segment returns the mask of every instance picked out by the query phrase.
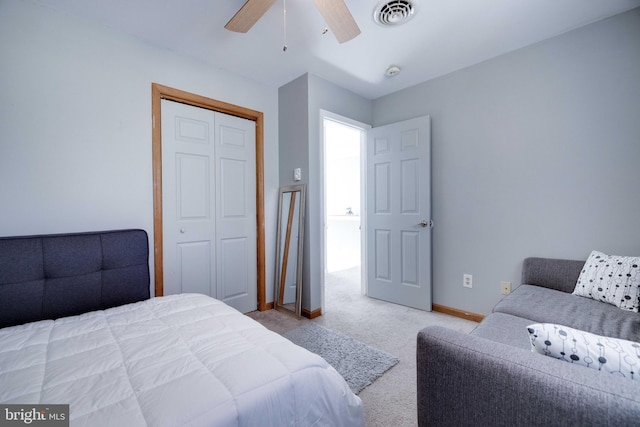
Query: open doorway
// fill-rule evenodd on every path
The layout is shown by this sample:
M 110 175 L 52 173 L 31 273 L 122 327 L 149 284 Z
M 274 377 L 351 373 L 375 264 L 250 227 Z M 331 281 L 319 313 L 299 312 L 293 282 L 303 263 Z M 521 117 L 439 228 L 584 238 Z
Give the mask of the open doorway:
M 330 310 L 332 305 L 349 299 L 346 295 L 364 293 L 363 272 L 363 224 L 365 204 L 364 196 L 363 161 L 367 125 L 325 112 L 322 113 L 322 130 L 324 189 L 324 304 L 323 311 Z

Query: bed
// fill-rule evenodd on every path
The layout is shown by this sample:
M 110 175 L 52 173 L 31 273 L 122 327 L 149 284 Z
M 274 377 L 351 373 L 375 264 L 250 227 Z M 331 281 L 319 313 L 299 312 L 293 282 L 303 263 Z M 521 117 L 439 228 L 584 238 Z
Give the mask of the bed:
M 69 404 L 71 425 L 112 426 L 178 426 L 364 426 L 362 403 L 351 391 L 342 377 L 320 357 L 294 344 L 218 300 L 200 294 L 183 294 L 149 299 L 148 242 L 143 229 L 57 235 L 0 238 L 0 404 Z

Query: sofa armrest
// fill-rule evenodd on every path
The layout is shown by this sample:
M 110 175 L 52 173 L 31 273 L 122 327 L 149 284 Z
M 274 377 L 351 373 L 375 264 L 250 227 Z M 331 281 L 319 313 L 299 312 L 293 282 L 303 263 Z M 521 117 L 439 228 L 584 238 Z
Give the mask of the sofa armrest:
M 585 261 L 530 257 L 523 260 L 522 277 L 521 283 L 540 286 L 570 293 L 574 290 L 577 280 L 584 265 Z
M 423 426 L 475 426 L 482 425 L 503 426 L 630 425 L 636 425 L 640 416 L 640 382 L 593 370 L 471 335 L 432 325 L 420 331 L 417 338 L 417 391 L 418 425 Z

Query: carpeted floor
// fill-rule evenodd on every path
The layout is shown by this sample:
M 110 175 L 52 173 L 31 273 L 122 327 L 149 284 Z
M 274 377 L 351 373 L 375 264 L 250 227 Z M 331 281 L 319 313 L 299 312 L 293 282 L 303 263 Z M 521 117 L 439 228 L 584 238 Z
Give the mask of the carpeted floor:
M 359 397 L 363 399 L 366 427 L 411 427 L 417 425 L 416 413 L 416 371 L 415 360 L 416 338 L 418 331 L 428 325 L 441 325 L 464 332 L 470 332 L 477 324 L 473 322 L 434 312 L 426 312 L 373 299 L 360 295 L 359 269 L 351 269 L 329 274 L 325 288 L 325 306 L 323 315 L 313 320 L 304 319 L 298 320 L 293 316 L 273 310 L 249 313 L 250 317 L 254 318 L 268 328 L 282 334 L 310 322 L 341 332 L 359 341 L 396 356 L 401 361 L 370 385 L 360 392 Z

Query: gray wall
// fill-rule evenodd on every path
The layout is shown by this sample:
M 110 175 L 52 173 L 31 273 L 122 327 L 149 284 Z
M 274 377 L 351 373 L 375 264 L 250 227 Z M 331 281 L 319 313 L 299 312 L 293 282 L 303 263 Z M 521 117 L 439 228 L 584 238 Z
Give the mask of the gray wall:
M 302 167 L 302 183 L 307 184 L 307 202 L 305 240 L 305 252 L 302 307 L 310 312 L 322 307 L 322 280 L 323 258 L 320 246 L 323 229 L 323 216 L 321 179 L 322 157 L 320 146 L 320 109 L 325 110 L 364 123 L 370 123 L 372 119 L 372 102 L 362 97 L 314 75 L 306 74 L 279 89 L 280 143 L 280 186 L 293 185 L 293 168 Z
M 281 186 L 300 184 L 309 184 L 309 129 L 308 80 L 306 74 L 279 88 L 278 92 L 279 102 L 279 181 Z M 302 180 L 298 182 L 293 182 L 293 170 L 296 166 L 302 169 Z
M 575 30 L 538 44 L 384 97 L 374 100 L 373 122 L 375 126 L 427 114 L 432 118 L 432 212 L 435 225 L 433 232 L 433 303 L 487 315 L 500 297 L 500 280 L 507 280 L 518 285 L 522 258 L 529 256 L 540 256 L 585 259 L 593 249 L 616 254 L 640 255 L 640 8 Z M 473 289 L 462 288 L 463 273 L 473 274 Z
M 279 178 L 280 186 L 287 186 L 297 184 L 304 184 L 308 186 L 309 180 L 309 131 L 308 80 L 306 74 L 279 88 L 279 165 L 280 169 Z M 311 306 L 311 295 L 309 283 L 308 255 L 304 258 L 306 265 L 303 272 L 302 308 L 309 310 Z M 293 181 L 293 169 L 298 167 L 302 170 L 302 179 L 298 182 Z M 306 216 L 305 237 L 305 247 L 309 248 L 308 225 L 308 216 Z M 309 253 L 308 248 L 304 252 Z
M 147 231 L 153 246 L 153 194 L 151 136 L 151 86 L 154 82 L 264 112 L 265 214 L 266 230 L 267 300 L 271 301 L 275 260 L 275 203 L 278 185 L 278 90 L 233 75 L 187 57 L 154 47 L 137 39 L 28 1 L 0 1 L 0 171 L 0 236 L 129 228 L 141 228 Z M 149 264 L 153 275 L 153 256 Z

